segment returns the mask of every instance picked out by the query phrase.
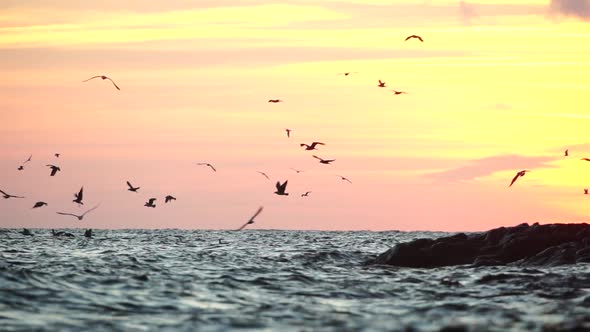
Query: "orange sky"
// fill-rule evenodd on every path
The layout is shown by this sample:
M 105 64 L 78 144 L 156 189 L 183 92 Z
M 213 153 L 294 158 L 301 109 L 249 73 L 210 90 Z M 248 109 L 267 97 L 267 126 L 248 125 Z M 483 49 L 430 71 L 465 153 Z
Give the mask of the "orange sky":
M 590 187 L 589 164 L 579 159 L 590 156 L 589 140 L 590 6 L 588 1 L 353 1 L 234 1 L 151 0 L 86 2 L 9 0 L 0 2 L 0 189 L 27 199 L 0 200 L 0 227 L 195 228 L 237 229 L 261 204 L 266 208 L 252 228 L 298 229 L 429 230 L 478 230 L 524 222 L 583 222 L 590 211 L 590 196 L 583 195 L 583 187 Z M 86 208 L 102 202 L 102 206 L 81 222 L 54 213 L 84 211 L 71 202 L 74 192 L 84 185 Z M 321 165 L 298 145 L 316 140 L 327 143 L 314 153 L 337 161 L 332 165 Z M 273 195 L 275 181 L 289 179 L 289 197 Z M 122 89 L 118 91 L 105 81 L 80 82 L 99 73 L 112 77 Z M 510 178 L 520 169 L 533 170 L 509 189 Z M 216 174 L 193 164 L 202 161 L 212 162 L 219 170 Z M 126 191 L 126 179 L 141 187 L 139 195 Z M 58 164 L 63 171 L 49 178 L 48 162 Z M 142 206 L 149 197 L 158 197 L 156 210 Z M 33 159 L 21 173 L 15 169 L 32 153 Z M 420 34 L 426 41 L 403 41 L 409 34 Z M 35 201 L 48 201 L 49 207 L 30 210 Z M 163 197 L 171 193 L 179 200 L 164 206 Z M 388 82 L 385 89 L 376 88 L 378 78 Z M 282 98 L 285 103 L 267 104 L 269 98 Z M 393 96 L 392 89 L 408 91 L 407 95 Z M 264 170 L 271 178 L 271 182 L 255 172 Z M 353 184 L 342 182 L 337 175 L 349 177 Z M 292 138 L 285 137 L 284 128 L 292 128 Z M 346 71 L 359 72 L 347 77 L 337 74 Z M 562 158 L 565 148 L 570 149 L 570 158 Z M 299 197 L 304 191 L 313 191 L 308 198 Z M 304 169 L 297 175 L 289 167 Z M 52 155 L 56 152 L 63 154 L 58 161 Z

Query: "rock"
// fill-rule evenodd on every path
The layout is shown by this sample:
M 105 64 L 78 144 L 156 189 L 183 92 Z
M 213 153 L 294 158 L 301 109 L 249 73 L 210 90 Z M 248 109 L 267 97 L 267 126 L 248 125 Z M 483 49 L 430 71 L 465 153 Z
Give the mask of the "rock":
M 435 239 L 419 239 L 406 243 L 399 244 L 366 263 L 372 265 L 388 265 L 421 268 L 431 268 L 444 266 L 472 264 L 476 266 L 502 265 L 511 264 L 538 266 L 550 266 L 590 262 L 590 227 L 587 223 L 573 224 L 554 224 L 540 225 L 536 223 L 531 226 L 525 223 L 512 227 L 500 227 L 486 232 L 469 234 L 459 233 L 451 236 Z

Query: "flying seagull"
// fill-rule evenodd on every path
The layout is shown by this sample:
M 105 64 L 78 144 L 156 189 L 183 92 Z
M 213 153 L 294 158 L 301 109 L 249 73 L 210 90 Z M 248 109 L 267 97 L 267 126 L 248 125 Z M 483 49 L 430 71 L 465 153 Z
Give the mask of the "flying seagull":
M 118 89 L 116 90 L 121 90 L 120 89 L 114 81 L 110 78 L 106 76 L 102 75 L 96 75 L 98 76 L 94 76 L 86 80 L 82 81 L 83 82 L 87 82 L 96 78 L 101 78 L 103 80 L 107 80 L 107 79 L 112 82 L 112 84 Z
M 585 188 L 584 190 L 584 194 L 587 195 L 588 195 L 588 193 L 589 189 Z
M 418 39 L 422 42 L 424 42 L 424 41 L 420 36 L 416 35 L 413 35 L 409 36 L 404 40 L 407 41 L 410 39 L 414 38 Z
M 408 93 L 404 91 L 391 90 L 393 91 L 395 95 L 406 94 Z
M 354 74 L 359 72 L 342 72 L 344 73 L 339 73 L 339 75 L 349 76 L 350 74 Z
M 291 129 L 285 129 L 286 133 L 288 138 L 290 138 L 290 135 Z
M 352 184 L 352 182 L 347 178 L 343 176 L 339 175 L 336 175 L 342 179 L 340 180 L 347 181 Z
M 248 222 L 247 222 L 238 229 L 238 231 L 244 229 L 247 225 L 254 224 L 254 219 L 262 212 L 263 208 L 262 205 L 256 212 L 249 220 Z
M 277 99 L 270 99 L 269 98 L 268 103 L 278 103 L 283 102 L 283 100 Z
M 139 187 L 133 187 L 131 183 L 128 181 L 126 182 L 129 188 L 128 187 L 128 191 L 134 192 L 137 193 L 137 191 L 141 188 Z
M 256 171 L 265 177 L 269 180 L 270 180 L 270 179 L 266 173 L 260 171 Z
M 21 234 L 27 236 L 34 236 L 34 234 L 29 230 L 25 228 L 23 228 L 23 231 L 19 232 Z
M 335 159 L 333 160 L 325 160 L 315 155 L 313 155 L 314 158 L 320 160 L 318 161 L 322 164 L 330 164 L 330 163 L 335 161 Z
M 379 80 L 378 87 L 386 87 L 386 82 L 381 82 L 383 81 Z
M 564 156 L 567 156 L 565 157 L 569 156 L 569 151 L 567 148 L 564 153 Z
M 590 158 L 581 158 L 581 160 L 590 161 Z
M 15 198 L 26 198 L 23 196 L 17 196 L 9 194 L 8 194 L 5 192 L 1 190 L 0 191 L 0 192 L 3 196 L 4 199 Z
M 156 198 L 150 198 L 149 201 L 144 204 L 144 206 L 149 207 L 155 208 L 157 206 L 153 203 L 156 201 Z
M 27 164 L 26 163 L 31 161 L 32 157 L 32 153 L 23 163 L 23 164 Z
M 45 202 L 39 201 L 40 202 L 36 202 L 32 208 L 33 209 L 38 208 L 49 205 Z
M 296 172 L 297 173 L 304 172 L 304 171 L 293 168 L 289 168 L 292 170 Z
M 57 158 L 59 158 L 61 154 L 60 153 L 56 153 L 53 155 Z
M 167 195 L 165 198 L 165 203 L 168 203 L 172 201 L 172 200 L 176 200 L 176 198 L 170 195 Z
M 75 198 L 76 199 L 72 201 L 80 205 L 83 205 L 83 201 L 82 203 L 83 197 L 83 188 L 82 186 L 78 193 L 74 193 Z
M 197 165 L 202 165 L 210 167 L 215 173 L 216 171 L 216 170 L 213 165 L 212 165 L 209 163 L 197 163 Z
M 277 191 L 275 192 L 274 193 L 278 195 L 289 195 L 286 191 L 285 193 L 288 181 L 287 179 L 282 185 L 279 180 L 278 182 L 277 180 L 276 187 Z
M 300 144 L 301 147 L 304 147 L 305 145 L 305 150 L 317 150 L 316 147 L 318 145 L 325 145 L 324 143 L 320 142 L 312 142 L 312 144 L 310 145 L 303 143 Z
M 55 176 L 55 174 L 59 171 L 61 171 L 61 169 L 57 166 L 49 164 L 47 165 L 46 166 L 52 169 L 51 170 L 50 176 Z
M 72 233 L 61 231 L 56 232 L 54 229 L 51 230 L 52 236 L 59 237 L 68 237 L 72 238 L 75 237 Z
M 86 211 L 81 215 L 72 214 L 70 213 L 56 212 L 57 214 L 71 216 L 78 218 L 79 221 L 82 221 L 85 215 L 94 210 L 100 206 L 100 204 L 99 204 L 94 207 Z
M 531 172 L 528 170 L 522 170 L 518 172 L 517 173 L 512 180 L 509 186 L 509 187 L 513 185 L 516 180 L 520 177 L 521 177 L 525 176 L 526 172 Z
M 305 192 L 307 193 L 301 194 L 301 197 L 306 197 L 312 192 L 310 191 Z
M 18 171 L 24 170 L 24 166 L 22 165 L 18 167 L 17 170 L 20 170 Z

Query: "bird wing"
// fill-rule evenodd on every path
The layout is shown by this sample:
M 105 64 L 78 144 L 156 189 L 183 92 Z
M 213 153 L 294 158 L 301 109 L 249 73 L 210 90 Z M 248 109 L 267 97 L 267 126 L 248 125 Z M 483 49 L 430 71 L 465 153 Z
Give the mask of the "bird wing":
M 52 170 L 50 176 L 53 176 L 57 173 L 58 169 L 59 168 L 52 167 Z
M 258 173 L 259 173 L 265 177 L 270 180 L 270 179 L 266 173 L 258 171 Z
M 32 158 L 32 155 L 31 155 L 27 158 L 28 159 L 23 162 L 25 163 L 30 162 Z
M 79 191 L 77 196 L 76 197 L 77 199 L 81 201 L 83 198 L 83 187 L 81 187 L 80 191 Z
M 82 214 L 82 217 L 86 215 L 88 213 L 96 209 L 101 205 L 99 204 L 94 207 L 88 210 Z
M 101 75 L 96 75 L 98 76 L 94 76 L 83 81 L 81 82 L 86 82 L 93 79 L 97 78 L 101 78 L 103 76 Z
M 287 191 L 286 190 L 287 185 L 288 181 L 287 179 L 282 185 L 280 185 L 282 193 L 283 192 Z
M 280 180 L 279 182 L 278 180 L 275 186 L 278 192 L 279 191 L 280 193 L 281 187 Z
M 243 230 L 249 223 L 249 221 L 247 222 L 239 228 L 238 227 L 237 231 Z
M 323 159 L 315 155 L 313 155 L 311 156 L 321 161 L 323 161 Z
M 520 175 L 520 172 L 516 174 L 512 180 L 509 186 L 510 188 L 516 180 L 517 180 Z
M 249 222 L 251 221 L 255 221 L 254 220 L 263 210 L 263 206 L 261 206 L 256 212 L 249 220 Z
M 421 42 L 425 42 L 424 41 L 420 36 L 416 36 L 416 38 L 418 38 Z
M 348 178 L 344 178 L 345 181 L 347 181 L 352 184 L 352 183 Z
M 56 212 L 57 214 L 69 216 L 73 216 L 77 218 L 81 217 L 80 216 L 73 214 L 70 213 Z
M 332 160 L 324 160 L 324 162 L 329 163 L 336 161 L 334 160 L 336 159 Z
M 412 38 L 412 36 L 408 36 L 405 40 L 406 41 Z
M 130 189 L 134 189 L 134 188 L 128 180 L 127 182 L 126 182 Z
M 207 166 L 209 166 L 212 170 L 216 172 L 216 168 L 212 165 L 211 164 L 207 164 Z
M 9 196 L 7 193 L 1 190 L 0 189 L 0 193 L 2 193 L 4 195 L 8 195 Z
M 117 85 L 111 78 L 107 77 L 107 79 L 111 81 L 114 86 L 119 90 L 121 89 L 117 86 Z

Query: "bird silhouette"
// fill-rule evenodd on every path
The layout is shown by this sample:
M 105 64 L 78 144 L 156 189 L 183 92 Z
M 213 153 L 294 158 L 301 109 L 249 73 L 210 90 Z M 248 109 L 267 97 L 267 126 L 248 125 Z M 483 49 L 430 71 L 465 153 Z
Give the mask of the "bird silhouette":
M 58 214 L 63 215 L 76 217 L 79 221 L 82 221 L 85 215 L 92 211 L 96 209 L 101 205 L 99 204 L 94 207 L 84 212 L 83 214 L 79 215 L 74 214 L 70 213 L 56 212 Z
M 47 165 L 46 166 L 52 169 L 51 170 L 50 176 L 55 176 L 55 174 L 59 171 L 61 171 L 61 169 L 57 166 L 49 164 Z
M 262 205 L 251 218 L 243 225 L 239 228 L 237 229 L 238 231 L 244 229 L 247 225 L 254 224 L 254 219 L 262 212 L 263 208 Z
M 567 148 L 564 153 L 564 156 L 567 156 L 565 157 L 569 156 L 569 151 Z
M 301 147 L 304 147 L 305 145 L 305 150 L 317 150 L 316 147 L 318 145 L 325 145 L 324 143 L 320 142 L 312 142 L 312 144 L 310 145 L 303 143 L 300 144 Z
M 350 74 L 354 74 L 359 72 L 342 72 L 344 73 L 339 73 L 339 75 L 349 76 Z
M 294 168 L 289 168 L 294 171 L 298 174 L 298 173 L 305 172 L 303 170 L 299 170 Z
M 59 158 L 61 154 L 60 153 L 56 153 L 53 155 L 57 158 Z
M 301 193 L 301 197 L 307 197 L 311 192 L 312 191 L 308 191 L 302 194 Z
M 88 238 L 92 238 L 92 229 L 87 229 L 84 234 L 85 237 Z
M 510 187 L 512 186 L 519 177 L 521 177 L 525 176 L 526 172 L 531 172 L 528 170 L 522 170 L 518 172 L 517 173 L 512 180 L 509 186 Z
M 287 179 L 282 185 L 279 180 L 278 182 L 277 180 L 276 187 L 277 191 L 275 192 L 274 193 L 278 195 L 289 195 L 286 191 L 285 193 L 288 181 Z
M 208 163 L 197 163 L 197 165 L 202 165 L 210 167 L 215 173 L 216 171 L 216 170 L 214 166 L 212 164 Z
M 286 133 L 288 138 L 290 138 L 290 134 L 292 130 L 290 129 L 285 129 Z
M 381 82 L 383 81 L 379 80 L 378 87 L 386 87 L 386 82 Z
M 268 103 L 278 103 L 283 102 L 283 100 L 277 99 L 270 99 L 269 98 Z
M 266 179 L 270 180 L 269 176 L 265 173 L 260 171 L 256 171 L 265 177 Z
M 156 201 L 156 198 L 150 198 L 144 205 L 144 206 L 149 207 L 155 208 L 157 206 L 153 203 Z
M 72 233 L 61 231 L 56 232 L 54 229 L 51 230 L 52 236 L 59 237 L 68 237 L 72 238 L 75 237 Z
M 406 94 L 408 93 L 403 91 L 391 90 L 393 91 L 395 95 Z
M 413 35 L 409 36 L 404 40 L 407 41 L 410 39 L 414 38 L 420 40 L 421 42 L 425 42 L 424 41 L 420 36 L 416 35 Z
M 172 200 L 176 200 L 176 198 L 170 195 L 167 195 L 165 198 L 165 203 L 168 203 L 172 201 Z
M 40 202 L 36 202 L 32 208 L 33 209 L 38 208 L 49 205 L 45 202 L 39 201 Z
M 126 190 L 137 193 L 140 188 L 141 187 L 133 187 L 131 183 L 128 181 L 126 181 L 127 184 L 129 188 Z
M 114 86 L 117 90 L 121 90 L 120 89 L 114 81 L 110 78 L 106 76 L 102 75 L 97 75 L 83 81 L 81 82 L 87 82 L 96 78 L 101 78 L 102 80 L 106 80 L 108 79 Z
M 34 235 L 29 229 L 23 228 L 23 231 L 19 232 L 21 234 L 27 236 L 34 236 Z
M 587 195 L 588 195 L 588 193 L 589 189 L 585 188 L 584 189 L 584 194 Z
M 343 176 L 339 175 L 336 175 L 342 179 L 340 180 L 347 181 L 352 184 L 352 182 L 347 178 Z
M 9 194 L 8 194 L 5 192 L 1 190 L 0 191 L 0 192 L 3 196 L 4 199 L 15 198 L 26 198 L 23 196 L 17 196 Z
M 83 198 L 83 188 L 82 186 L 78 193 L 74 193 L 75 199 L 74 198 L 73 202 L 78 204 L 80 205 L 83 205 L 84 203 L 82 202 Z
M 24 170 L 24 165 L 23 167 L 22 165 L 18 167 L 17 170 L 21 171 Z
M 314 158 L 320 160 L 318 161 L 322 164 L 330 164 L 330 163 L 335 161 L 335 159 L 333 160 L 326 160 L 319 157 L 315 155 L 313 155 Z
M 581 160 L 588 161 L 590 161 L 590 158 L 581 158 Z
M 32 159 L 32 153 L 23 163 L 23 164 L 27 164 L 26 163 L 31 161 Z

